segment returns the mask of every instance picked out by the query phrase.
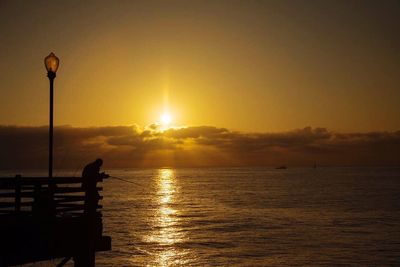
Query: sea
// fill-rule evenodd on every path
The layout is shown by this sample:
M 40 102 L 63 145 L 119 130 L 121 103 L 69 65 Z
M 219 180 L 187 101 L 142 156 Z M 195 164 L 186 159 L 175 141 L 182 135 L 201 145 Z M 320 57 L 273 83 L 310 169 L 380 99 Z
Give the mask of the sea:
M 376 167 L 321 167 L 317 168 L 291 168 L 285 169 L 263 168 L 207 168 L 185 169 L 164 168 L 158 169 L 117 169 L 104 170 L 114 177 L 103 181 L 103 201 L 104 234 L 112 237 L 112 251 L 97 253 L 96 266 L 400 266 L 400 168 Z M 55 266 L 58 261 L 52 261 L 25 266 Z M 72 171 L 59 171 L 58 176 L 70 175 Z

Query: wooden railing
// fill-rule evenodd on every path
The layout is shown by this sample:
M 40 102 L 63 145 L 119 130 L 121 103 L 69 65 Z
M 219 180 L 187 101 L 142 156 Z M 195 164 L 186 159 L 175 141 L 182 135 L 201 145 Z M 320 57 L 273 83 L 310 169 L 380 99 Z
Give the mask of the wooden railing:
M 47 208 L 50 214 L 57 216 L 82 216 L 85 208 L 85 190 L 81 185 L 84 178 L 78 177 L 58 177 L 54 178 L 26 177 L 17 176 L 12 178 L 0 178 L 0 216 L 9 215 L 21 215 L 34 216 L 36 212 L 43 214 Z M 97 187 L 97 191 L 102 191 L 102 187 Z M 101 209 L 102 205 L 97 205 L 96 209 Z M 100 195 L 99 200 L 103 198 Z M 43 209 L 41 213 L 41 208 Z
M 14 176 L 0 179 L 0 266 L 9 266 L 44 260 L 59 258 L 65 258 L 60 266 L 73 257 L 76 267 L 89 267 L 95 265 L 95 251 L 111 250 L 111 238 L 102 234 L 103 227 L 101 210 L 102 206 L 97 203 L 103 198 L 97 193 L 102 191 L 102 187 L 82 188 L 83 178 L 73 177 L 62 177 L 50 178 Z

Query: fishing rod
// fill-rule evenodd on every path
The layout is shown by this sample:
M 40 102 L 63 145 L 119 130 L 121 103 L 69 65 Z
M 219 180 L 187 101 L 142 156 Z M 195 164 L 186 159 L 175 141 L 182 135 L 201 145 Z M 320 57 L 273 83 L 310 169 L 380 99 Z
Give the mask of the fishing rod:
M 124 182 L 133 184 L 141 186 L 143 186 L 142 184 L 131 181 L 129 181 L 125 179 L 119 177 L 113 176 L 109 176 L 109 178 L 113 178 Z

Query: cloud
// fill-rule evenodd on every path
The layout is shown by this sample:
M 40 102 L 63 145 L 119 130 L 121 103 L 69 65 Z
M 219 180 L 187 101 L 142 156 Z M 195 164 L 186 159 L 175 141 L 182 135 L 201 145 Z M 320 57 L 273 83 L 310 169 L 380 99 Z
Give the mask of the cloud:
M 208 166 L 272 166 L 283 165 L 311 166 L 316 162 L 321 165 L 400 165 L 400 132 L 339 133 L 330 131 L 324 128 L 313 128 L 309 127 L 280 133 L 246 133 L 210 126 L 202 126 L 179 128 L 174 128 L 164 131 L 160 131 L 156 124 L 143 129 L 137 126 L 126 126 L 93 127 L 83 128 L 64 126 L 55 127 L 54 134 L 54 146 L 55 168 L 80 168 L 88 162 L 99 157 L 103 158 L 107 167 L 157 167 L 166 166 L 185 167 Z M 0 169 L 46 168 L 48 157 L 48 127 L 34 127 L 0 126 Z

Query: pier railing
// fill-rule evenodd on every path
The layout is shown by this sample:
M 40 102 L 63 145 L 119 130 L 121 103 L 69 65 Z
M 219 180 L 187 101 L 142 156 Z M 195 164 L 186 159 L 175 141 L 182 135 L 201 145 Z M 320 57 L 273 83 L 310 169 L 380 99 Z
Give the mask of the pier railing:
M 97 203 L 103 198 L 98 194 L 88 194 L 88 189 L 82 187 L 83 178 L 73 177 L 62 177 L 48 178 L 15 176 L 17 177 L 0 178 L 0 237 L 0 266 L 8 266 L 43 260 L 58 258 L 65 258 L 64 263 L 70 258 L 74 258 L 75 266 L 94 266 L 95 251 L 111 250 L 111 238 L 102 235 L 103 226 L 101 210 L 102 206 Z M 96 191 L 101 192 L 103 187 L 96 187 Z
M 82 216 L 85 208 L 85 190 L 81 185 L 84 178 L 78 177 L 59 177 L 53 178 L 25 177 L 17 176 L 13 178 L 0 178 L 0 216 L 5 215 L 20 215 L 35 216 L 36 212 L 43 213 L 47 210 L 51 214 L 55 216 Z M 103 207 L 98 204 L 95 208 L 98 210 Z M 102 191 L 102 187 L 96 187 L 97 191 Z M 99 200 L 103 198 L 100 195 Z

